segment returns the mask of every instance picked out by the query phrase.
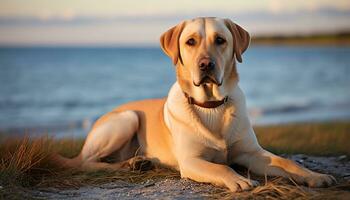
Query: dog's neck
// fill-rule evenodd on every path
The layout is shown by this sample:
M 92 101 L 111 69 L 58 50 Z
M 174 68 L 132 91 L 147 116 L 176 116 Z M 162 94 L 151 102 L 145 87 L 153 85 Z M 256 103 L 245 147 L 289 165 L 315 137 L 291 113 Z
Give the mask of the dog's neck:
M 204 139 L 201 141 L 205 141 L 211 144 L 211 146 L 216 146 L 217 149 L 221 149 L 226 148 L 227 144 L 227 137 L 230 132 L 230 125 L 233 119 L 236 112 L 235 102 L 232 95 L 228 95 L 228 101 L 224 104 L 215 108 L 206 108 L 195 105 L 196 104 L 190 105 L 187 99 L 177 81 L 170 90 L 166 104 L 164 108 L 164 119 L 168 128 L 172 134 L 178 134 L 179 131 L 186 132 L 187 127 L 191 127 L 187 132 L 192 134 L 192 133 Z M 184 128 L 183 124 L 187 124 Z

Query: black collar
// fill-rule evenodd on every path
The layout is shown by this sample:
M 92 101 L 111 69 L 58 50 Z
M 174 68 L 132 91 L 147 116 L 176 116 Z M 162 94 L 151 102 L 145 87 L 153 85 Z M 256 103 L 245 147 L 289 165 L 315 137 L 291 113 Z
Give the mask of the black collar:
M 228 101 L 228 96 L 225 96 L 222 100 L 218 101 L 210 101 L 200 102 L 196 101 L 193 97 L 189 96 L 188 94 L 184 92 L 184 94 L 187 99 L 189 104 L 194 104 L 200 107 L 207 108 L 216 108 L 220 106 Z

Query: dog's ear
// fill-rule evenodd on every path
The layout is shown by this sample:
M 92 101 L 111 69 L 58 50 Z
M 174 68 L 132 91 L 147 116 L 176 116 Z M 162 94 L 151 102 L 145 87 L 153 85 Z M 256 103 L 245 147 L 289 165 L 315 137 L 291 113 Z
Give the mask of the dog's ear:
M 161 35 L 160 41 L 161 47 L 166 54 L 171 58 L 175 66 L 177 64 L 178 60 L 180 60 L 182 64 L 182 62 L 180 54 L 179 45 L 179 40 L 180 36 L 185 24 L 184 21 L 176 26 L 173 27 Z
M 237 61 L 241 63 L 242 61 L 242 55 L 248 47 L 250 42 L 250 36 L 248 32 L 238 25 L 233 22 L 229 19 L 225 19 L 225 23 L 228 28 L 232 34 L 233 40 L 234 53 L 236 56 Z

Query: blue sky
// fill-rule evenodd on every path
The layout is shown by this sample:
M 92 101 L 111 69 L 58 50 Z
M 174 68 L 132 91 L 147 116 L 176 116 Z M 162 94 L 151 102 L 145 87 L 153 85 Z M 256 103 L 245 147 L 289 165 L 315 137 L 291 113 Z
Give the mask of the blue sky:
M 350 30 L 350 0 L 249 0 L 245 1 L 223 0 L 179 0 L 175 1 L 161 0 L 129 0 L 125 1 L 111 0 L 0 0 L 0 45 L 42 45 L 63 46 L 67 45 L 90 46 L 140 46 L 158 45 L 158 38 L 166 30 L 182 20 L 199 16 L 214 16 L 230 18 L 246 28 L 252 35 L 281 34 L 306 34 L 318 32 L 332 32 L 342 30 Z

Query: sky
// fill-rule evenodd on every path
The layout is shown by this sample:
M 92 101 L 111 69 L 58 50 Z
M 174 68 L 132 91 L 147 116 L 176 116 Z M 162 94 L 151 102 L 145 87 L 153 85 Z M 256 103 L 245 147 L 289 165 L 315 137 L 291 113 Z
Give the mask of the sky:
M 277 35 L 310 34 L 320 32 L 333 32 L 350 30 L 350 0 L 238 0 L 175 0 L 41 0 L 0 0 L 0 46 L 77 46 L 153 46 L 158 45 L 160 35 L 168 29 L 183 20 L 201 16 L 214 16 L 232 19 L 243 27 L 254 36 L 261 35 Z

